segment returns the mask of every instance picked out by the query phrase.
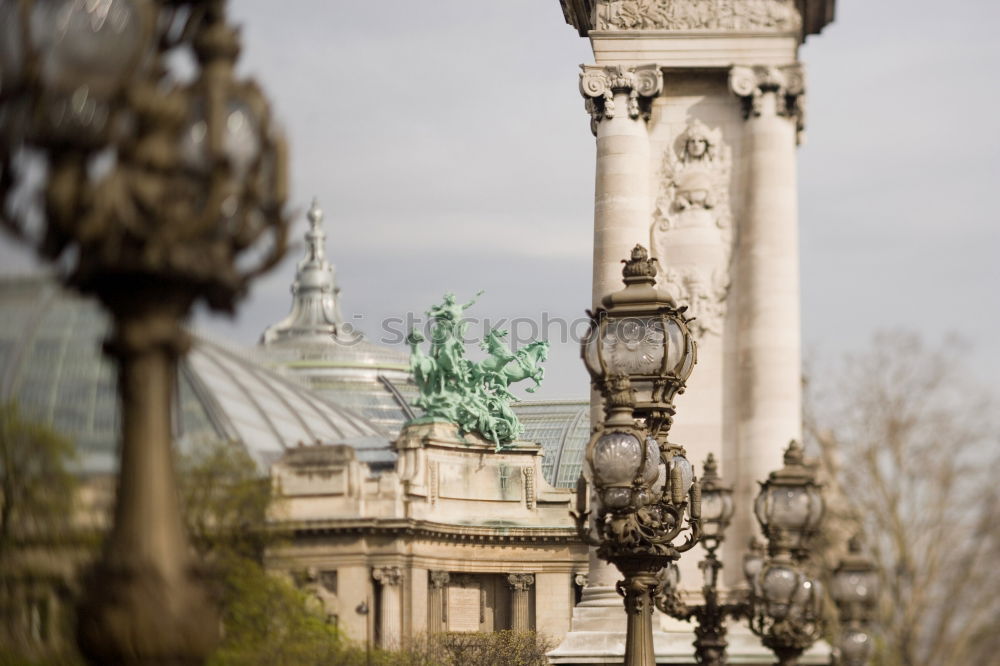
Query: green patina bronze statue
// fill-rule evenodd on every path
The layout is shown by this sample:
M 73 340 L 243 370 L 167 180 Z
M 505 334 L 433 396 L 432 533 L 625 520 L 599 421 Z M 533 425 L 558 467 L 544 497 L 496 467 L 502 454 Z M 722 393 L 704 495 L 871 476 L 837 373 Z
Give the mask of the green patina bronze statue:
M 535 385 L 525 390 L 532 393 L 539 386 L 545 372 L 540 364 L 547 359 L 548 343 L 543 341 L 532 342 L 515 352 L 504 343 L 508 331 L 497 328 L 490 330 L 480 347 L 490 356 L 478 363 L 465 358 L 464 339 L 468 323 L 463 321 L 463 312 L 474 304 L 481 292 L 466 304 L 458 304 L 453 293 L 445 294 L 443 302 L 427 311 L 432 323 L 430 353 L 425 355 L 419 345 L 426 340 L 418 331 L 412 330 L 406 338 L 411 348 L 410 364 L 412 373 L 421 394 L 414 403 L 425 411 L 424 418 L 445 420 L 457 424 L 463 433 L 478 433 L 500 448 L 518 437 L 524 429 L 509 405 L 515 398 L 509 389 L 511 384 L 528 379 L 533 380 Z

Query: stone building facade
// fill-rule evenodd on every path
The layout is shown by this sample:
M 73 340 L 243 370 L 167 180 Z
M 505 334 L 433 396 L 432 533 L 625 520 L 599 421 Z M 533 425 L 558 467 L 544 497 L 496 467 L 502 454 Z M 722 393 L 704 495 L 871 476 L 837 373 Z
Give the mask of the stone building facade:
M 542 475 L 542 447 L 531 442 L 516 442 L 497 453 L 493 444 L 472 434 L 460 435 L 455 425 L 437 421 L 418 421 L 406 426 L 393 446 L 398 458 L 393 469 L 374 476 L 350 446 L 318 445 L 292 448 L 270 468 L 278 498 L 273 519 L 294 537 L 270 555 L 269 566 L 277 570 L 307 572 L 328 616 L 351 638 L 390 647 L 422 632 L 451 631 L 535 630 L 557 639 L 567 632 L 580 575 L 586 571 L 587 550 L 578 539 L 569 514 L 571 490 L 551 487 Z

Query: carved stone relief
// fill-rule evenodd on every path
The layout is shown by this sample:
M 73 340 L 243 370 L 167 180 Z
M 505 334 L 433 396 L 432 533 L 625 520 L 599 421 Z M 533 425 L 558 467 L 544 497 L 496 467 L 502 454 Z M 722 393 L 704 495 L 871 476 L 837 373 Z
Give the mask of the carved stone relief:
M 662 91 L 663 81 L 661 71 L 657 65 L 651 64 L 633 67 L 588 65 L 581 65 L 579 89 L 585 100 L 585 108 L 591 116 L 591 129 L 596 134 L 597 125 L 601 120 L 614 118 L 621 110 L 617 108 L 614 98 L 615 92 L 623 92 L 629 94 L 626 111 L 631 119 L 648 119 L 650 101 Z
M 534 510 L 536 502 L 534 472 L 534 468 L 526 467 L 523 470 L 525 493 L 525 497 L 526 505 L 529 510 Z
M 526 591 L 535 583 L 534 575 L 529 573 L 513 573 L 507 575 L 507 583 L 514 591 Z
M 730 148 L 723 143 L 720 129 L 711 129 L 696 119 L 689 122 L 686 128 L 667 150 L 662 163 L 660 189 L 651 230 L 651 246 L 663 269 L 660 280 L 661 286 L 671 292 L 679 304 L 688 306 L 688 313 L 696 318 L 691 327 L 696 336 L 701 337 L 708 333 L 721 334 L 729 283 L 729 264 L 732 252 L 733 225 L 729 197 L 729 180 L 732 162 Z
M 384 586 L 392 586 L 399 585 L 402 581 L 402 572 L 400 567 L 394 566 L 374 568 L 372 574 L 375 580 L 379 582 Z
M 673 30 L 794 32 L 801 28 L 801 18 L 794 0 L 598 0 L 596 11 L 596 25 L 598 30 Z
M 432 461 L 428 467 L 429 479 L 428 498 L 429 502 L 432 507 L 437 504 L 439 493 L 439 461 Z
M 446 571 L 433 570 L 429 572 L 429 583 L 431 588 L 436 589 L 441 589 L 447 586 L 451 579 L 450 573 Z
M 803 138 L 805 123 L 805 70 L 800 63 L 781 67 L 761 66 L 754 67 L 736 66 L 731 68 L 729 79 L 730 88 L 742 101 L 744 118 L 760 116 L 764 112 L 763 100 L 765 93 L 771 92 L 775 93 L 775 106 L 774 111 L 777 115 L 794 119 L 800 144 Z

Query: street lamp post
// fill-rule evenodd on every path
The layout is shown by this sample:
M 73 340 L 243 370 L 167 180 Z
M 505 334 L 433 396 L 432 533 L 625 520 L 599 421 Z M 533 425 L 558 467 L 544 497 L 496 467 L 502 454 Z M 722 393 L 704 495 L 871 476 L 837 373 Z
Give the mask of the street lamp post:
M 104 350 L 117 361 L 121 419 L 119 475 L 113 526 L 101 558 L 90 575 L 77 619 L 80 650 L 95 664 L 201 664 L 218 638 L 219 621 L 202 581 L 182 525 L 172 467 L 171 407 L 176 387 L 176 365 L 191 343 L 181 324 L 195 302 L 203 301 L 216 310 L 231 311 L 254 277 L 273 266 L 285 252 L 285 147 L 271 125 L 266 101 L 254 82 L 235 79 L 233 68 L 240 50 L 238 31 L 226 22 L 224 0 L 0 0 L 0 222 L 54 264 L 63 283 L 96 297 L 112 316 L 113 328 Z M 186 57 L 196 64 L 193 68 L 171 69 Z
M 838 647 L 840 666 L 867 666 L 874 650 L 871 637 L 873 616 L 876 607 L 878 591 L 878 575 L 875 565 L 863 554 L 859 537 L 850 539 L 848 553 L 841 561 L 833 573 L 831 584 L 831 595 L 838 609 L 841 629 Z
M 793 441 L 786 451 L 783 468 L 771 473 L 755 502 L 755 511 L 768 541 L 768 550 L 754 537 L 744 558 L 743 570 L 750 586 L 749 597 L 720 603 L 718 588 L 718 573 L 723 566 L 716 555 L 733 512 L 731 488 L 721 480 L 713 454 L 706 460 L 702 479 L 701 542 L 708 554 L 699 565 L 704 574 L 703 603 L 696 605 L 685 604 L 679 590 L 679 570 L 675 565 L 667 569 L 655 594 L 656 605 L 664 613 L 680 620 L 697 622 L 694 645 L 697 663 L 720 666 L 726 663 L 725 619 L 749 618 L 751 630 L 775 653 L 781 666 L 794 666 L 803 651 L 815 642 L 820 634 L 822 593 L 819 583 L 804 572 L 803 563 L 809 554 L 809 540 L 817 531 L 823 512 L 823 499 L 813 472 L 805 463 L 801 446 Z
M 824 505 L 820 486 L 816 483 L 814 471 L 806 465 L 802 446 L 793 440 L 785 452 L 783 468 L 771 473 L 766 481 L 761 483 L 761 490 L 755 501 L 755 513 L 768 542 L 768 556 L 764 558 L 751 557 L 744 562 L 750 585 L 750 592 L 748 613 L 751 631 L 761 637 L 763 644 L 774 652 L 780 666 L 794 666 L 803 652 L 819 638 L 822 628 L 822 585 L 806 572 L 803 565 L 809 554 L 809 540 L 816 532 L 823 517 Z
M 694 647 L 697 663 L 712 666 L 720 666 L 726 663 L 726 651 L 727 647 L 725 621 L 727 617 L 737 618 L 745 615 L 747 608 L 745 602 L 719 603 L 718 580 L 722 564 L 716 553 L 724 538 L 724 533 L 733 515 L 732 489 L 720 477 L 714 455 L 710 453 L 704 465 L 701 481 L 702 506 L 701 515 L 701 545 L 706 551 L 706 557 L 699 563 L 704 579 L 702 590 L 703 603 L 696 605 L 685 604 L 679 590 L 679 569 L 673 563 L 665 572 L 655 596 L 656 606 L 667 615 L 685 621 L 696 620 Z
M 587 446 L 585 472 L 578 483 L 576 519 L 581 538 L 598 549 L 598 556 L 615 565 L 625 577 L 616 587 L 624 599 L 627 616 L 625 666 L 655 666 L 652 630 L 652 594 L 658 584 L 659 572 L 697 542 L 700 535 L 700 488 L 682 448 L 666 440 L 674 412 L 673 397 L 682 391 L 696 360 L 695 344 L 683 312 L 666 293 L 655 287 L 656 259 L 649 259 L 646 250 L 637 244 L 623 270 L 625 288 L 604 298 L 601 308 L 591 314 L 591 327 L 583 342 L 582 354 L 595 386 L 604 398 L 606 418 L 595 430 Z M 686 539 L 678 546 L 672 542 L 684 533 Z M 592 491 L 597 503 L 592 512 L 590 504 Z

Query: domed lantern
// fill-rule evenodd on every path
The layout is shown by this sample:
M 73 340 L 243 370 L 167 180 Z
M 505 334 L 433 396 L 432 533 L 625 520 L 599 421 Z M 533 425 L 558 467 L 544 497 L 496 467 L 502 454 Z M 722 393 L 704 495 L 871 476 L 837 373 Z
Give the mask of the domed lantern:
M 840 656 L 838 663 L 844 666 L 867 666 L 875 650 L 871 636 L 863 629 L 851 627 L 843 629 L 837 645 L 839 650 Z
M 616 429 L 607 431 L 597 437 L 587 451 L 587 462 L 601 507 L 606 510 L 618 510 L 633 506 L 644 506 L 651 497 L 652 484 L 658 479 L 660 457 L 657 442 L 650 438 L 642 438 L 642 433 Z
M 730 522 L 734 511 L 731 486 L 725 483 L 718 473 L 718 467 L 714 454 L 710 453 L 705 462 L 701 479 L 701 497 L 702 543 L 707 547 L 710 543 L 717 547 L 724 537 L 724 533 Z
M 0 97 L 3 101 L 0 129 L 12 136 L 15 130 L 28 141 L 41 141 L 95 147 L 101 144 L 111 126 L 118 98 L 141 70 L 152 63 L 155 46 L 154 29 L 157 16 L 156 3 L 151 0 L 105 0 L 101 2 L 85 2 L 78 0 L 28 0 L 24 2 L 4 2 L 0 10 Z
M 820 612 L 822 592 L 819 582 L 806 575 L 787 554 L 766 560 L 753 580 L 751 590 L 756 610 L 774 621 L 789 619 L 799 621 L 811 621 L 816 619 Z
M 600 308 L 591 314 L 591 326 L 581 345 L 583 359 L 595 385 L 601 390 L 611 376 L 628 376 L 634 395 L 633 413 L 637 416 L 651 418 L 667 430 L 674 412 L 673 401 L 675 394 L 681 393 L 696 361 L 696 345 L 688 326 L 689 321 L 668 293 L 655 286 L 657 263 L 641 245 L 636 245 L 629 260 L 624 260 L 623 277 L 626 287 L 605 297 Z
M 866 622 L 870 620 L 876 606 L 879 584 L 877 570 L 873 563 L 863 555 L 860 540 L 855 536 L 849 543 L 849 552 L 841 561 L 833 573 L 830 590 L 831 596 L 836 604 L 843 622 L 859 621 Z
M 797 442 L 792 440 L 784 455 L 784 465 L 782 469 L 772 472 L 767 481 L 761 483 L 761 489 L 754 503 L 755 514 L 772 549 L 800 552 L 804 549 L 810 537 L 817 531 L 824 513 L 824 503 L 820 485 L 816 483 L 814 470 L 806 465 L 802 446 Z

